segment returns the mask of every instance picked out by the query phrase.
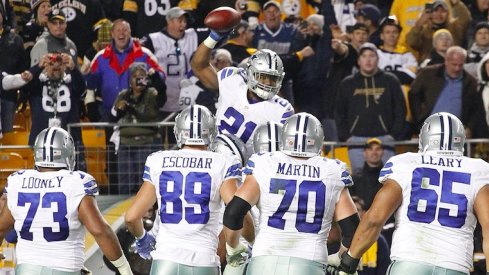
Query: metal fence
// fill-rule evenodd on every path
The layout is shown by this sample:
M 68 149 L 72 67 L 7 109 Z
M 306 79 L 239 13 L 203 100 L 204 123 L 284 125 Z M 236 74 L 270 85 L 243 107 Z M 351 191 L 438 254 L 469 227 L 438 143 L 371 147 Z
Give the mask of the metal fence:
M 80 128 L 82 133 L 83 146 L 77 146 L 78 160 L 78 169 L 88 171 L 98 182 L 101 194 L 133 194 L 138 190 L 141 180 L 146 158 L 151 152 L 176 148 L 173 131 L 174 122 L 163 121 L 158 123 L 138 123 L 137 127 L 154 127 L 158 129 L 158 135 L 152 144 L 133 146 L 122 146 L 118 148 L 110 142 L 110 136 L 113 132 L 114 127 L 134 126 L 134 124 L 100 123 L 81 123 L 68 125 L 68 131 L 72 132 L 75 128 Z M 28 146 L 0 146 L 0 188 L 4 186 L 7 176 L 21 168 L 32 168 L 34 164 L 32 149 Z M 324 142 L 324 152 L 327 156 L 339 159 L 349 164 L 347 146 L 362 146 L 363 143 L 329 142 Z M 489 160 L 489 139 L 467 139 L 465 155 Z M 413 152 L 418 151 L 418 140 L 396 141 L 388 145 L 394 146 L 396 153 Z

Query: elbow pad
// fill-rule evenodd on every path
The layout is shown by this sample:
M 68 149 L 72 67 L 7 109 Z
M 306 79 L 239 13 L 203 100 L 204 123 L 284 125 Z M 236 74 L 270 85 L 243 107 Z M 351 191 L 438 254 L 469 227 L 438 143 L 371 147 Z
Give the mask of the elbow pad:
M 342 232 L 341 231 L 342 239 L 342 243 L 345 247 L 349 248 L 351 244 L 354 234 L 358 226 L 360 221 L 358 213 L 356 213 L 352 215 L 337 222 L 340 227 Z
M 242 229 L 243 225 L 243 221 L 244 217 L 251 208 L 251 206 L 248 202 L 237 196 L 234 196 L 233 198 L 226 207 L 224 214 L 223 220 L 223 224 L 227 227 L 232 230 L 238 230 Z

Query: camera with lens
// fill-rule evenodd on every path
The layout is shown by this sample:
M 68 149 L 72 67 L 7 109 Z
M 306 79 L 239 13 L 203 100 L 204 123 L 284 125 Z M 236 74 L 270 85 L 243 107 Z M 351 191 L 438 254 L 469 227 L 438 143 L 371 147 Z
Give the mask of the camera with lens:
M 137 77 L 136 80 L 136 85 L 139 86 L 147 86 L 148 84 L 148 79 L 145 77 Z
M 49 61 L 51 64 L 58 63 L 62 63 L 62 58 L 61 54 L 57 53 L 53 54 L 48 55 Z

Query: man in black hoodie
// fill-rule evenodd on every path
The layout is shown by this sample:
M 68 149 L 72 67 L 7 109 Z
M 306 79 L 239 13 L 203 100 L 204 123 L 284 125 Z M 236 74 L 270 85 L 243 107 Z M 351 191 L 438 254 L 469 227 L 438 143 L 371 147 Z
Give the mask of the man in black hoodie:
M 376 46 L 371 43 L 364 43 L 359 49 L 359 55 L 358 60 L 359 72 L 345 78 L 340 84 L 335 113 L 335 117 L 340 141 L 347 141 L 353 143 L 348 149 L 351 166 L 351 170 L 353 174 L 362 168 L 364 161 L 362 145 L 371 137 L 378 137 L 384 144 L 385 153 L 383 158 L 384 162 L 395 154 L 393 146 L 389 146 L 389 142 L 401 138 L 405 122 L 406 106 L 400 83 L 396 76 L 378 68 L 378 55 Z

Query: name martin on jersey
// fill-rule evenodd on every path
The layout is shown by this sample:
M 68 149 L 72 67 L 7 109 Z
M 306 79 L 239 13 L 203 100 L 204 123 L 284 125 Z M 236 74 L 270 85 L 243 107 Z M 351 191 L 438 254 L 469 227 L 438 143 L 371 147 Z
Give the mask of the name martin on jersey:
M 162 168 L 176 167 L 179 168 L 192 168 L 211 169 L 212 159 L 213 158 L 207 158 L 187 157 L 163 157 L 163 161 Z
M 56 187 L 56 182 L 52 179 L 43 179 L 34 177 L 24 178 L 23 180 L 22 187 L 20 187 L 24 189 L 45 188 L 52 188 L 61 187 L 61 183 L 63 179 L 63 177 L 62 176 L 58 176 L 54 179 L 56 179 L 58 183 Z
M 461 166 L 462 159 L 454 158 L 449 158 L 439 157 L 427 155 L 423 155 L 421 156 L 422 160 L 422 164 L 427 164 L 440 166 L 449 167 L 456 167 L 460 168 Z
M 288 175 L 301 176 L 305 176 L 313 178 L 319 178 L 320 176 L 320 168 L 318 167 L 304 164 L 298 165 L 293 164 L 289 163 L 278 163 L 276 174 Z

